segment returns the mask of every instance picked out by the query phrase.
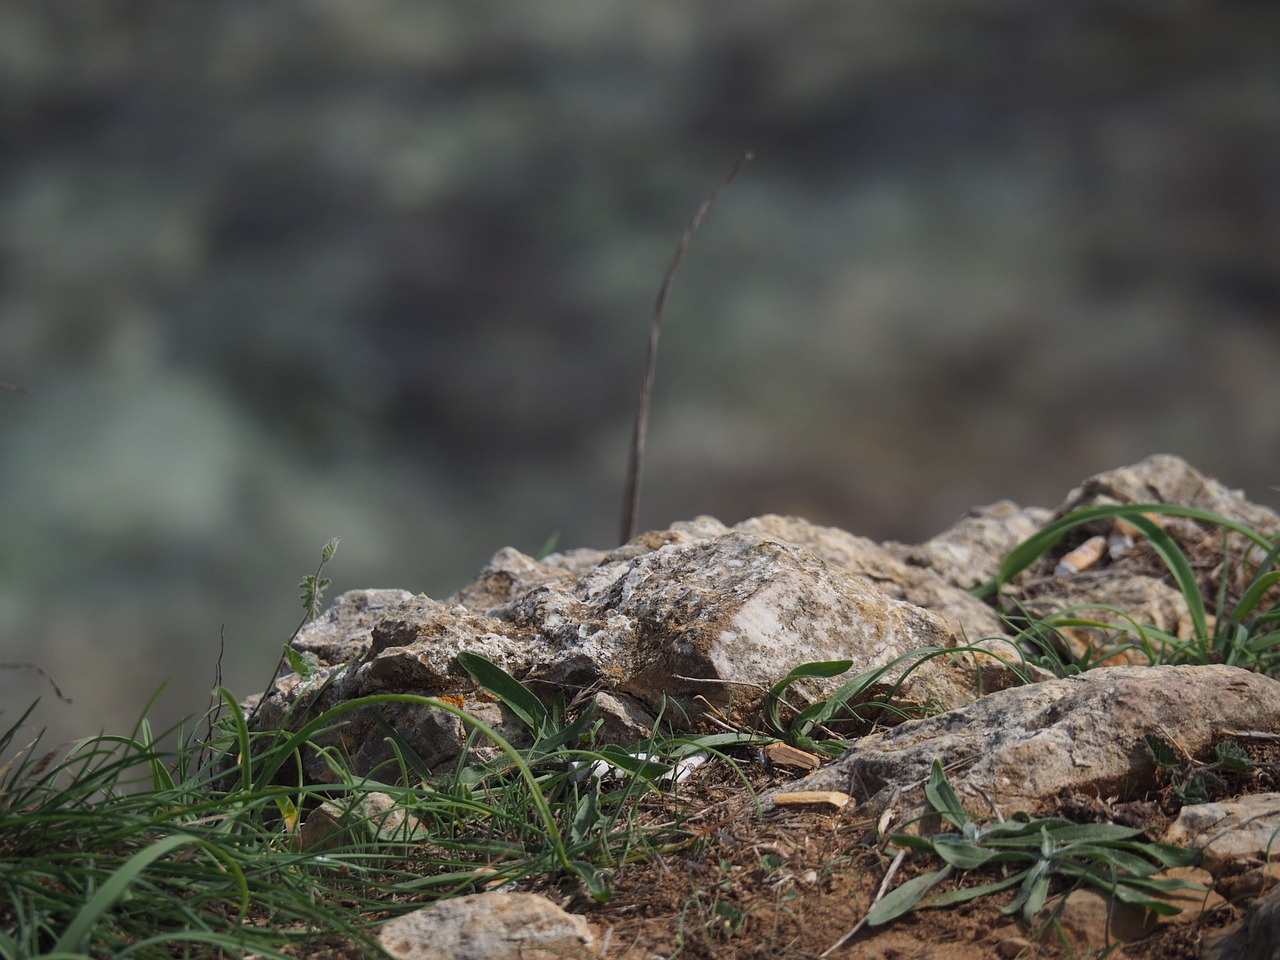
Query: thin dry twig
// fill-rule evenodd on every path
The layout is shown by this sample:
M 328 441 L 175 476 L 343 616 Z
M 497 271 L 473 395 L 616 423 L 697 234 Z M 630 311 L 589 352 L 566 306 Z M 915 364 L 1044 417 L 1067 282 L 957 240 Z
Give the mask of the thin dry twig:
M 724 191 L 747 163 L 753 159 L 753 153 L 747 151 L 731 168 L 708 198 L 697 210 L 683 234 L 664 276 L 655 304 L 642 382 L 637 405 L 632 441 L 621 529 L 621 542 L 625 543 L 635 537 L 638 518 L 643 457 L 656 364 L 656 355 L 669 292 L 689 244 L 706 216 L 715 205 Z
M 52 688 L 56 696 L 65 703 L 73 703 L 72 699 L 64 695 L 61 690 L 52 677 L 48 672 L 37 664 L 23 661 L 25 662 L 10 662 L 0 663 L 0 669 L 27 669 L 36 671 L 44 677 Z
M 886 896 L 892 881 L 904 861 L 907 851 L 904 847 L 897 852 L 897 853 L 886 873 L 878 890 L 868 910 L 868 915 L 872 907 Z M 865 915 L 850 931 L 820 954 L 819 958 L 824 958 L 841 949 L 856 936 L 867 923 Z

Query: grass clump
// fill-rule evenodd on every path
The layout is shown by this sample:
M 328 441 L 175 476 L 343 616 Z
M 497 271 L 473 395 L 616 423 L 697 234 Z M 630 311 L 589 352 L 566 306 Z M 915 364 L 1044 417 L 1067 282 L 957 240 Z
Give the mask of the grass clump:
M 35 704 L 0 736 L 0 755 L 13 757 L 0 768 L 0 960 L 112 957 L 167 958 L 257 954 L 265 958 L 383 955 L 372 935 L 380 921 L 437 899 L 532 878 L 544 884 L 566 879 L 597 900 L 608 900 L 610 874 L 624 864 L 691 842 L 678 811 L 652 816 L 644 806 L 673 775 L 681 756 L 750 739 L 737 735 L 649 743 L 630 751 L 611 746 L 590 748 L 595 727 L 588 713 L 568 723 L 562 703 L 549 708 L 522 684 L 482 657 L 463 653 L 459 662 L 529 728 L 531 744 L 519 750 L 479 720 L 444 699 L 388 694 L 351 700 L 314 717 L 285 718 L 279 729 L 256 729 L 253 714 L 221 687 L 197 737 L 181 725 L 156 736 L 145 713 L 128 736 L 102 735 L 41 753 L 40 737 L 21 747 L 18 737 Z M 430 771 L 389 725 L 383 724 L 393 759 L 365 775 L 357 775 L 341 752 L 318 745 L 353 712 L 406 701 L 458 716 L 470 728 L 470 746 L 489 745 L 489 751 L 466 750 L 452 768 Z M 320 576 L 338 544 L 326 544 L 319 568 L 301 584 L 308 619 L 315 615 L 328 580 Z M 324 758 L 330 782 L 308 783 L 302 772 L 305 750 Z M 306 671 L 288 647 L 280 665 Z
M 565 724 L 524 687 L 486 660 L 471 656 L 466 666 L 532 726 L 533 745 L 517 750 L 478 720 L 446 702 L 397 694 L 361 698 L 316 717 L 297 730 L 252 731 L 245 710 L 222 690 L 224 712 L 204 742 L 179 736 L 180 747 L 162 751 L 144 718 L 129 736 L 101 736 L 37 757 L 36 742 L 21 750 L 0 774 L 0 958 L 209 956 L 250 950 L 273 959 L 322 950 L 339 957 L 382 955 L 370 933 L 381 920 L 439 898 L 531 878 L 568 878 L 598 901 L 609 898 L 609 874 L 626 863 L 690 841 L 677 816 L 645 821 L 641 809 L 675 763 L 650 759 L 703 748 L 697 741 L 647 744 L 645 751 L 577 748 L 591 718 Z M 393 761 L 366 777 L 353 776 L 338 756 L 327 756 L 335 782 L 311 785 L 301 781 L 301 752 L 350 711 L 408 699 L 451 711 L 498 748 L 496 759 L 431 774 L 398 746 Z M 320 843 L 307 842 L 303 824 L 323 804 L 330 830 Z M 0 750 L 8 750 L 28 713 L 0 737 Z M 610 779 L 581 773 L 598 762 L 609 766 Z
M 1128 504 L 1081 507 L 1052 522 L 1014 548 L 1003 562 L 994 578 L 974 591 L 980 596 L 994 598 L 1017 633 L 1018 641 L 1036 662 L 1062 676 L 1095 666 L 1134 649 L 1150 664 L 1224 664 L 1238 666 L 1275 677 L 1280 673 L 1280 542 L 1221 515 L 1194 508 L 1168 504 Z M 1158 561 L 1165 579 L 1178 590 L 1185 602 L 1190 628 L 1184 636 L 1138 621 L 1127 611 L 1096 603 L 1072 607 L 1042 618 L 1029 614 L 1019 602 L 1006 596 L 1015 580 L 1071 535 L 1106 520 L 1118 521 L 1135 531 Z M 1159 518 L 1171 517 L 1193 520 L 1217 534 L 1207 543 L 1221 542 L 1214 555 L 1202 543 L 1190 548 L 1173 535 Z M 1085 628 L 1109 638 L 1080 659 L 1064 658 L 1058 636 L 1065 628 Z

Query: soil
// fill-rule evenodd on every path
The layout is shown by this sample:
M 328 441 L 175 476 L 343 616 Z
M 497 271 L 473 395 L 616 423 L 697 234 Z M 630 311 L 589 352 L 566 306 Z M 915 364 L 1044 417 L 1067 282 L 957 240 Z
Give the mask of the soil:
M 569 910 L 586 915 L 596 931 L 602 958 L 729 960 L 792 958 L 963 960 L 1080 957 L 1062 939 L 1047 908 L 1031 927 L 1001 912 L 1013 894 L 997 894 L 957 906 L 913 912 L 880 928 L 863 927 L 850 937 L 874 901 L 893 856 L 874 840 L 875 822 L 857 811 L 790 810 L 761 817 L 740 781 L 725 779 L 698 785 L 684 801 L 704 804 L 702 840 L 681 850 L 621 869 L 612 879 L 613 900 L 602 906 L 580 895 L 562 896 L 543 890 Z M 1128 960 L 1193 960 L 1203 936 L 1240 918 L 1244 906 L 1236 905 L 1196 917 L 1188 910 L 1143 940 L 1115 946 L 1108 956 Z M 1150 835 L 1158 834 L 1177 810 L 1166 798 L 1128 805 L 1124 812 L 1131 820 L 1145 819 Z M 891 886 L 940 866 L 927 856 L 908 856 Z M 1105 818 L 1079 798 L 1064 798 L 1060 813 L 1082 821 Z M 999 873 L 976 871 L 952 878 L 941 890 L 993 882 Z M 758 791 L 790 780 L 781 770 L 776 777 L 760 776 L 752 787 Z

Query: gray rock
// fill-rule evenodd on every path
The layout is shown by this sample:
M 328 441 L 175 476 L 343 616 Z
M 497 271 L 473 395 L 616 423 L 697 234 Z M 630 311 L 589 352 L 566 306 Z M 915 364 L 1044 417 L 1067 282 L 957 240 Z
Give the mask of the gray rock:
M 1022 508 L 1008 500 L 983 507 L 975 508 L 948 530 L 919 545 L 886 544 L 885 548 L 910 565 L 930 569 L 947 582 L 967 591 L 993 578 L 1005 556 L 1019 543 L 1034 534 L 1052 518 L 1052 512 L 1044 508 L 1032 507 Z
M 1221 933 L 1207 935 L 1200 954 L 1201 960 L 1280 960 L 1280 887 L 1254 901 L 1241 921 Z
M 555 555 L 539 562 L 509 549 L 499 552 L 477 578 L 444 603 L 417 595 L 384 610 L 361 659 L 329 666 L 308 678 L 284 677 L 258 711 L 263 724 L 281 724 L 296 702 L 307 706 L 291 723 L 369 694 L 395 693 L 462 698 L 470 711 L 475 685 L 456 659 L 461 650 L 479 653 L 540 691 L 595 689 L 625 696 L 648 712 L 697 714 L 700 698 L 742 716 L 760 704 L 769 685 L 803 662 L 850 659 L 856 673 L 897 663 L 864 697 L 892 694 L 904 705 L 954 707 L 1009 674 L 997 660 L 955 657 L 909 658 L 913 650 L 955 647 L 959 635 L 945 618 L 881 590 L 876 584 L 895 584 L 904 591 L 928 589 L 979 615 L 980 604 L 927 571 L 914 571 L 867 541 L 785 518 L 760 518 L 731 531 L 709 517 L 640 536 L 614 552 Z M 321 743 L 340 746 L 362 773 L 389 759 L 388 724 L 430 767 L 451 760 L 462 748 L 467 732 L 457 716 L 427 703 L 401 703 L 348 713 L 346 726 L 320 736 Z M 790 690 L 791 701 L 803 705 L 825 696 L 848 677 L 804 679 Z M 503 735 L 518 743 L 525 732 L 499 705 L 477 703 Z M 339 610 L 302 634 L 310 648 L 317 633 L 345 622 L 363 629 L 367 623 Z M 326 765 L 316 757 L 308 761 L 308 775 L 324 779 Z
M 921 796 L 933 760 L 939 760 L 969 809 L 985 813 L 989 799 L 1006 813 L 1038 810 L 1059 793 L 1069 790 L 1103 798 L 1136 795 L 1154 786 L 1154 767 L 1141 738 L 1150 732 L 1175 740 L 1193 755 L 1205 753 L 1230 730 L 1244 729 L 1280 732 L 1280 682 L 1238 668 L 1223 666 L 1104 667 L 1078 676 L 994 692 L 973 703 L 864 738 L 836 762 L 782 790 L 842 790 L 880 811 L 900 796 L 903 820 L 922 809 Z
M 1110 503 L 1167 503 L 1193 507 L 1220 515 L 1245 525 L 1267 536 L 1280 534 L 1280 516 L 1270 509 L 1248 501 L 1240 491 L 1229 489 L 1217 481 L 1206 477 L 1181 458 L 1167 454 L 1156 454 L 1134 465 L 1100 473 L 1088 479 L 1070 493 L 1056 513 L 1060 516 L 1078 507 Z
M 1242 872 L 1249 867 L 1269 862 L 1280 855 L 1280 793 L 1261 793 L 1242 797 L 1233 801 L 1185 806 L 1166 832 L 1166 842 L 1203 850 L 1205 867 L 1215 874 Z
M 394 589 L 366 589 L 349 591 L 340 595 L 325 613 L 305 625 L 291 642 L 291 646 L 300 652 L 312 655 L 325 666 L 345 663 L 366 653 L 371 643 L 372 630 L 381 622 L 391 609 L 414 597 L 409 591 Z
M 562 958 L 593 956 L 594 935 L 583 917 L 570 914 L 539 894 L 491 892 L 445 900 L 385 923 L 379 933 L 378 942 L 395 960 L 528 960 L 535 957 Z

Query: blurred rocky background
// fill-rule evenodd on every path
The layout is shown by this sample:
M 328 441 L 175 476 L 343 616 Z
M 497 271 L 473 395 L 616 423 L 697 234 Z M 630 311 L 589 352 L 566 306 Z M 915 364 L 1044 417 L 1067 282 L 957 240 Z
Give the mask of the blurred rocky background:
M 617 537 L 629 432 L 653 298 L 686 221 L 744 149 L 757 155 L 697 235 L 672 293 L 658 373 L 641 527 L 709 513 L 729 523 L 766 511 L 794 513 L 879 539 L 924 540 L 974 505 L 1002 498 L 1052 506 L 1083 476 L 1165 450 L 1274 507 L 1280 476 L 1280 5 L 1242 0 L 849 0 L 837 2 L 290 0 L 175 4 L 158 0 L 0 2 L 0 377 L 30 392 L 0 392 L 0 644 L 3 660 L 41 663 L 76 702 L 59 704 L 33 672 L 0 671 L 1 725 L 43 695 L 37 717 L 58 738 L 128 728 L 167 676 L 155 722 L 203 709 L 225 635 L 222 680 L 242 695 L 261 689 L 300 612 L 295 585 L 339 534 L 331 591 L 388 585 L 445 596 L 504 544 L 534 553 L 557 531 L 562 546 L 609 546 Z

